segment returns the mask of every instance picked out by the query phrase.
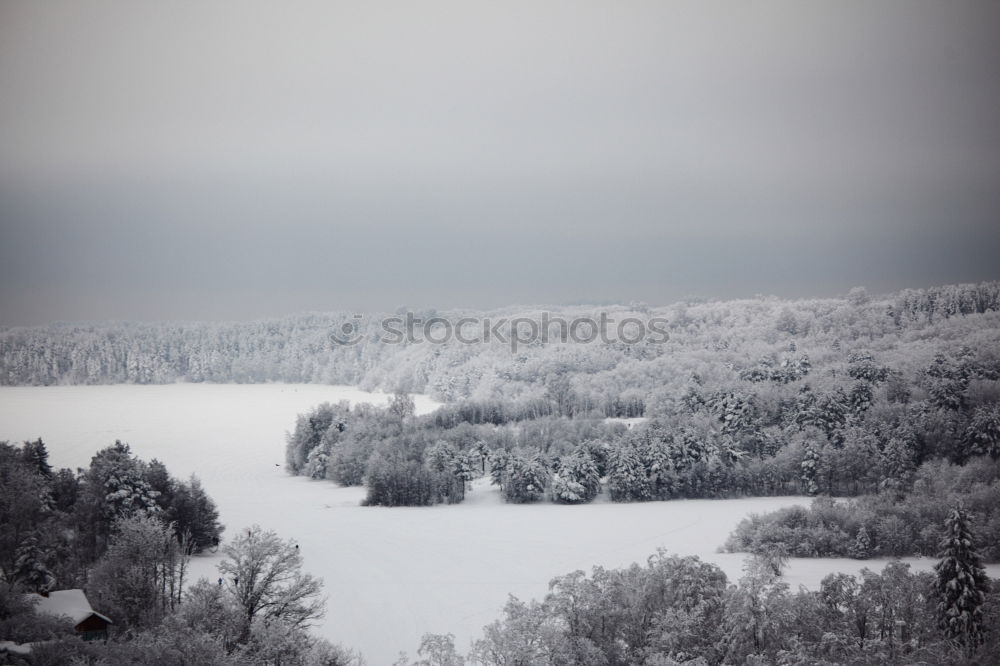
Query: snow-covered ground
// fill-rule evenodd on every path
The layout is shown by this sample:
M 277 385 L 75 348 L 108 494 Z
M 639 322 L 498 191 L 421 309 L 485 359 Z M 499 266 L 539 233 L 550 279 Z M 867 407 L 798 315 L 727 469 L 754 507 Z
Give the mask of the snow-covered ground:
M 629 429 L 630 429 L 639 424 L 646 422 L 648 419 L 645 417 L 608 417 L 604 419 L 604 423 L 620 423 L 624 425 Z
M 496 620 L 509 592 L 524 599 L 542 597 L 552 576 L 598 565 L 615 567 L 643 561 L 659 547 L 685 555 L 694 554 L 720 565 L 732 579 L 739 577 L 743 556 L 715 553 L 735 524 L 749 513 L 808 503 L 808 498 L 764 498 L 729 500 L 693 500 L 623 505 L 601 502 L 583 506 L 503 505 L 496 490 L 479 481 L 461 505 L 423 508 L 361 508 L 364 490 L 288 476 L 284 471 L 284 433 L 293 426 L 296 415 L 323 401 L 385 402 L 389 397 L 340 386 L 267 384 L 255 385 L 178 384 L 161 386 L 0 387 L 0 439 L 16 442 L 41 436 L 48 446 L 53 466 L 85 466 L 95 451 L 122 438 L 143 459 L 159 458 L 178 478 L 196 473 L 217 503 L 228 535 L 255 522 L 301 544 L 306 570 L 325 579 L 328 613 L 316 629 L 330 639 L 363 651 L 372 666 L 391 663 L 401 649 L 414 654 L 423 632 L 453 632 L 463 651 L 486 623 Z M 858 572 L 862 567 L 881 569 L 884 561 L 794 560 L 786 575 L 790 585 L 814 587 L 830 571 Z M 219 555 L 195 558 L 193 572 L 214 579 Z M 436 405 L 424 396 L 414 396 L 419 413 L 429 411 Z M 911 560 L 916 568 L 930 568 L 930 560 Z M 991 576 L 1000 576 L 1000 567 L 990 567 Z

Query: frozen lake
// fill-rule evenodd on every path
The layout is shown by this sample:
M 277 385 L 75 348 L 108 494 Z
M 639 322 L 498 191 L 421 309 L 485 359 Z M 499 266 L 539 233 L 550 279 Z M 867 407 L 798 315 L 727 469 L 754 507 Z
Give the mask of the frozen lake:
M 178 384 L 158 386 L 111 385 L 107 386 L 0 387 L 0 439 L 14 442 L 43 437 L 55 467 L 86 466 L 95 451 L 121 438 L 141 459 L 160 458 L 176 478 L 197 474 L 218 506 L 228 536 L 254 522 L 300 543 L 307 571 L 324 578 L 328 612 L 316 629 L 331 640 L 362 651 L 373 666 L 391 663 L 401 649 L 414 654 L 423 632 L 454 633 L 459 650 L 465 651 L 484 625 L 497 618 L 509 592 L 525 599 L 544 596 L 551 577 L 596 565 L 615 567 L 643 561 L 659 547 L 685 555 L 694 554 L 720 565 L 732 581 L 739 577 L 743 556 L 715 552 L 738 521 L 749 513 L 809 502 L 808 498 L 765 498 L 571 506 L 502 504 L 496 491 L 480 481 L 461 505 L 423 508 L 363 508 L 358 505 L 364 490 L 288 476 L 283 470 L 285 432 L 293 427 L 296 415 L 323 401 L 386 403 L 389 396 L 342 386 L 268 384 L 246 385 Z M 882 568 L 883 561 L 799 560 L 791 562 L 786 578 L 793 588 L 802 584 L 813 588 L 828 572 Z M 217 555 L 195 558 L 193 572 L 214 579 Z M 437 405 L 424 396 L 414 396 L 418 412 L 428 412 Z M 931 567 L 931 560 L 908 560 L 921 570 Z M 1000 575 L 1000 567 L 992 566 L 990 576 Z

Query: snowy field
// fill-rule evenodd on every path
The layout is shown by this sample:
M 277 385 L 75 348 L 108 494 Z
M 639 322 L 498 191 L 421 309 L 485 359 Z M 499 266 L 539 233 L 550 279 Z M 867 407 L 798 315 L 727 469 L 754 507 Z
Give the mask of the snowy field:
M 267 384 L 249 385 L 178 384 L 161 386 L 0 387 L 0 439 L 14 442 L 43 437 L 53 466 L 85 466 L 95 451 L 122 438 L 140 458 L 160 458 L 176 478 L 196 473 L 218 505 L 229 535 L 254 523 L 300 542 L 306 570 L 324 579 L 329 611 L 316 630 L 332 640 L 362 651 L 373 666 L 391 663 L 401 649 L 414 654 L 423 632 L 454 633 L 463 652 L 484 625 L 497 618 L 509 592 L 524 599 L 543 597 L 550 577 L 595 565 L 616 567 L 643 560 L 660 547 L 685 555 L 694 554 L 720 565 L 733 581 L 740 575 L 743 556 L 715 553 L 735 524 L 747 514 L 808 502 L 808 498 L 771 498 L 728 500 L 690 500 L 623 505 L 603 502 L 580 506 L 504 505 L 495 490 L 479 481 L 461 505 L 423 508 L 358 507 L 364 490 L 287 476 L 283 470 L 285 432 L 293 426 L 296 415 L 323 401 L 387 402 L 388 396 L 340 386 Z M 791 586 L 815 587 L 828 572 L 882 568 L 884 561 L 792 560 L 786 577 Z M 193 573 L 215 579 L 218 556 L 203 556 L 193 562 Z M 424 396 L 414 396 L 418 412 L 431 411 L 436 404 Z M 916 569 L 929 569 L 931 560 L 910 560 Z M 1000 576 L 1000 566 L 992 566 L 990 576 Z

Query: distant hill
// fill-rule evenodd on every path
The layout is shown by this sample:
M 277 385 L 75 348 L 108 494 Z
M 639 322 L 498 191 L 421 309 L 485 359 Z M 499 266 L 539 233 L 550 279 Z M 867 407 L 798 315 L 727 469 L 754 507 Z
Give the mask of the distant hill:
M 812 379 L 832 379 L 845 368 L 849 355 L 860 350 L 873 353 L 879 362 L 902 374 L 924 369 L 934 356 L 965 345 L 991 364 L 1000 351 L 1000 282 L 990 282 L 908 290 L 874 297 L 858 289 L 843 298 L 784 300 L 773 297 L 667 305 L 577 306 L 413 313 L 415 338 L 422 339 L 424 321 L 439 318 L 429 333 L 441 344 L 402 340 L 387 329 L 402 331 L 405 314 L 312 313 L 271 320 L 230 323 L 66 323 L 0 330 L 0 384 L 15 385 L 202 382 L 251 383 L 272 381 L 353 384 L 368 388 L 425 392 L 440 400 L 481 399 L 531 399 L 563 391 L 582 409 L 599 409 L 610 415 L 633 415 L 635 410 L 614 406 L 677 397 L 692 376 L 764 378 L 805 357 L 812 368 Z M 482 339 L 484 321 L 521 318 L 540 323 L 544 317 L 599 319 L 602 312 L 613 327 L 627 317 L 646 335 L 632 344 L 614 339 L 575 343 L 558 324 L 551 327 L 549 338 L 528 340 L 531 324 L 522 320 L 523 338 L 514 351 L 506 338 L 466 345 L 447 333 L 464 317 L 463 337 Z M 648 328 L 656 322 L 669 341 L 659 342 Z M 587 324 L 579 324 L 571 333 L 586 339 Z

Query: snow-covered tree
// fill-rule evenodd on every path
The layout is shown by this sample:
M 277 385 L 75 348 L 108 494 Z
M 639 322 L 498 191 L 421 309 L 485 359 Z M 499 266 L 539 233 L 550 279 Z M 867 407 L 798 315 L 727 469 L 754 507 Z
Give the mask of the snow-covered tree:
M 444 635 L 426 633 L 422 636 L 417 653 L 420 658 L 416 661 L 411 662 L 404 654 L 392 666 L 464 666 L 466 661 L 456 650 L 454 634 L 442 634 Z
M 864 525 L 862 525 L 858 530 L 854 543 L 850 550 L 850 556 L 855 559 L 867 559 L 871 556 L 873 549 L 873 545 L 870 537 Z
M 24 461 L 18 449 L 0 441 L 0 576 L 8 582 L 12 582 L 21 549 L 36 535 L 40 525 L 49 514 L 48 494 L 43 477 Z
M 45 564 L 45 555 L 39 545 L 37 537 L 31 535 L 18 549 L 12 577 L 25 588 L 32 591 L 45 593 L 51 590 L 55 585 L 56 581 L 55 577 Z
M 758 558 L 751 558 L 745 567 L 745 574 L 726 599 L 725 643 L 727 650 L 728 661 L 736 662 L 745 660 L 748 655 L 761 655 L 773 650 L 773 645 L 779 644 L 791 618 L 786 602 L 788 587 L 775 573 L 771 564 Z
M 329 445 L 321 443 L 310 451 L 307 456 L 305 465 L 302 471 L 304 475 L 314 479 L 323 479 L 327 477 L 330 454 Z
M 427 466 L 433 471 L 438 472 L 450 472 L 454 467 L 458 452 L 452 445 L 444 441 L 438 441 L 426 449 L 424 455 Z
M 817 481 L 818 475 L 819 455 L 814 445 L 807 444 L 804 452 L 803 459 L 800 465 L 801 469 L 801 473 L 800 477 L 807 494 L 814 497 L 819 491 L 819 487 Z
M 974 412 L 964 435 L 964 441 L 968 454 L 975 455 L 988 455 L 994 460 L 1000 459 L 1000 404 L 995 403 L 978 407 Z
M 612 449 L 608 458 L 608 483 L 609 493 L 613 501 L 640 501 L 649 499 L 649 481 L 643 461 L 635 447 L 627 443 L 623 444 Z
M 880 488 L 899 494 L 903 493 L 910 485 L 916 465 L 914 459 L 914 453 L 909 443 L 901 437 L 893 436 L 884 446 L 878 457 L 879 479 Z
M 848 361 L 848 375 L 854 379 L 859 380 L 872 384 L 875 384 L 886 381 L 891 373 L 891 369 L 885 366 L 881 366 L 875 363 L 873 355 L 869 352 L 865 351 L 859 351 L 850 353 Z
M 154 515 L 160 512 L 156 491 L 152 490 L 145 476 L 144 464 L 133 456 L 128 445 L 117 440 L 114 445 L 100 451 L 92 457 L 90 467 L 81 475 L 79 495 L 73 511 L 79 522 L 82 534 L 77 547 L 82 549 L 84 560 L 97 559 L 104 552 L 116 522 L 139 515 Z
M 105 516 L 111 521 L 130 517 L 139 513 L 155 514 L 160 510 L 156 500 L 156 492 L 152 490 L 136 466 L 125 466 L 113 470 L 105 480 L 103 485 L 104 495 L 104 506 Z
M 502 480 L 502 495 L 505 501 L 515 503 L 526 503 L 540 499 L 545 490 L 549 480 L 549 474 L 546 466 L 539 457 L 535 456 L 530 457 L 521 453 L 511 455 L 501 476 Z
M 48 452 L 41 438 L 36 439 L 38 440 L 24 442 L 22 449 L 22 455 L 26 463 L 34 470 L 38 473 L 47 478 L 51 476 L 52 472 L 52 468 L 48 462 Z
M 480 455 L 473 451 L 459 451 L 452 460 L 451 467 L 452 474 L 463 481 L 467 483 L 480 476 L 479 468 L 480 460 Z
M 500 449 L 490 453 L 488 460 L 489 471 L 492 485 L 499 486 L 502 490 L 504 479 L 504 474 L 511 458 L 510 452 L 504 449 Z
M 164 518 L 171 524 L 179 541 L 184 541 L 189 548 L 190 553 L 199 553 L 210 548 L 218 546 L 224 526 L 218 522 L 219 515 L 214 501 L 209 497 L 198 478 L 193 475 L 188 482 L 177 483 L 174 495 Z
M 396 392 L 390 400 L 388 407 L 389 413 L 401 420 L 403 420 L 411 416 L 415 413 L 415 405 L 412 396 L 404 392 Z
M 335 406 L 329 403 L 322 403 L 309 412 L 299 415 L 294 431 L 288 435 L 286 446 L 286 467 L 292 474 L 299 474 L 306 466 L 309 454 L 315 447 L 319 446 L 325 435 L 332 425 L 339 424 L 340 412 L 343 405 Z
M 329 457 L 326 463 L 327 473 L 327 478 L 342 485 L 349 486 L 362 485 L 368 461 L 374 451 L 375 437 L 353 430 L 339 437 L 337 442 L 330 447 Z M 325 447 L 325 443 L 320 446 Z
M 544 664 L 573 663 L 559 658 L 565 650 L 564 630 L 560 628 L 557 619 L 548 617 L 545 607 L 537 601 L 523 602 L 511 595 L 503 609 L 503 617 L 483 628 L 483 637 L 474 643 L 470 656 L 474 662 L 490 666 L 511 666 L 515 664 Z
M 188 558 L 182 545 L 178 543 L 171 528 L 155 517 L 143 513 L 122 519 L 117 523 L 107 551 L 98 562 L 88 581 L 88 588 L 93 594 L 93 599 L 100 599 L 103 608 L 124 628 L 130 628 L 155 625 L 180 601 L 184 587 L 184 579 Z
M 981 642 L 984 629 L 983 605 L 990 585 L 977 550 L 970 524 L 971 520 L 964 508 L 960 506 L 951 511 L 945 524 L 946 534 L 941 545 L 940 560 L 935 566 L 936 578 L 935 587 L 940 599 L 938 606 L 938 621 L 947 636 L 962 646 L 971 654 Z
M 241 643 L 249 637 L 252 623 L 258 618 L 273 620 L 294 627 L 301 627 L 323 616 L 325 599 L 321 597 L 322 581 L 301 571 L 302 560 L 300 550 L 294 541 L 284 541 L 275 533 L 254 525 L 238 534 L 224 549 L 226 557 L 217 567 L 240 610 L 242 621 Z
M 600 479 L 596 463 L 586 452 L 579 450 L 569 455 L 561 458 L 558 471 L 552 477 L 552 489 L 553 501 L 572 504 L 590 502 L 600 491 Z

